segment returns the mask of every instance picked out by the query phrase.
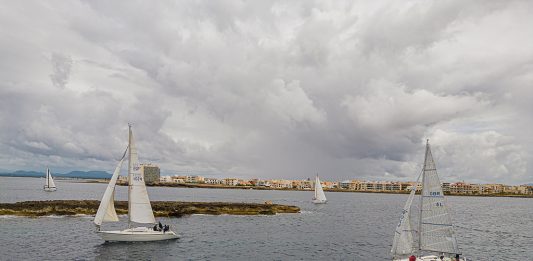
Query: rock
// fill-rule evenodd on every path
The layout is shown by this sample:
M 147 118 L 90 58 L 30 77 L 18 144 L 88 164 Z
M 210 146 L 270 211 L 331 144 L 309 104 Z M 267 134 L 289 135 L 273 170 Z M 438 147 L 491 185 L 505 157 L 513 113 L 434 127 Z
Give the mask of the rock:
M 269 203 L 262 204 L 256 203 L 240 203 L 218 202 L 188 202 L 166 201 L 153 201 L 151 204 L 155 216 L 162 217 L 180 217 L 184 215 L 199 214 L 203 214 L 218 215 L 222 214 L 239 215 L 273 215 L 279 213 L 299 213 L 300 209 L 295 206 L 282 205 Z M 74 215 L 79 214 L 94 215 L 98 208 L 100 202 L 95 200 L 53 200 L 51 201 L 29 201 L 13 203 L 0 203 L 0 215 L 35 216 L 58 215 Z M 115 207 L 117 214 L 127 214 L 127 209 L 128 205 L 126 201 L 115 201 Z

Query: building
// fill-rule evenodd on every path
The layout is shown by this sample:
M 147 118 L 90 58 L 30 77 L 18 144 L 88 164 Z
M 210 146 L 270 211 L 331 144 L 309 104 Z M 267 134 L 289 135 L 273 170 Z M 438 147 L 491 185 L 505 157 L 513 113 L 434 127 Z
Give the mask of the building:
M 168 183 L 172 182 L 172 177 L 170 176 L 161 176 L 159 181 L 161 182 Z
M 229 186 L 237 186 L 239 184 L 239 180 L 235 178 L 226 178 L 222 179 L 222 184 Z
M 278 180 L 271 180 L 271 187 L 281 189 L 292 188 L 292 181 L 288 180 L 280 179 Z
M 222 180 L 215 178 L 204 178 L 204 183 L 207 184 L 211 184 L 213 185 L 218 184 L 222 184 Z
M 148 183 L 159 182 L 160 178 L 160 169 L 157 165 L 149 164 L 141 164 L 141 172 L 144 178 L 145 183 Z
M 195 175 L 191 175 L 193 176 L 186 176 L 186 183 L 204 183 L 204 177 Z
M 266 180 L 258 180 L 256 184 L 256 186 L 269 187 L 271 187 L 271 185 L 270 181 Z
M 307 190 L 314 189 L 314 181 L 308 180 L 301 180 L 297 186 L 296 188 L 298 189 L 302 189 Z

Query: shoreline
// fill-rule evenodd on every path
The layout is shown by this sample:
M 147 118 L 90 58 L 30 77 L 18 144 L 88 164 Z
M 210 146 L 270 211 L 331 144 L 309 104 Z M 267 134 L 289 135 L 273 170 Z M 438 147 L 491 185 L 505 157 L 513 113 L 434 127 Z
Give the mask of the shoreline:
M 147 183 L 146 186 L 153 187 L 162 187 L 185 188 L 195 188 L 218 189 L 230 189 L 253 190 L 289 191 L 307 191 L 312 192 L 312 189 L 281 188 L 276 188 L 253 186 L 232 186 L 213 184 L 182 183 L 165 183 L 157 182 L 155 183 Z M 474 197 L 495 197 L 518 198 L 533 198 L 533 195 L 525 194 L 505 194 L 501 193 L 495 194 L 452 194 L 445 192 L 445 196 Z M 409 194 L 409 191 L 366 191 L 342 189 L 330 189 L 324 188 L 324 192 L 358 193 L 385 194 L 391 194 L 395 195 L 400 194 Z M 75 183 L 94 183 L 107 184 L 110 179 L 78 178 L 59 178 L 59 180 Z M 127 186 L 127 183 L 121 181 L 117 181 L 117 186 Z M 33 177 L 17 177 L 20 178 L 35 178 Z M 4 177 L 14 177 L 12 176 L 1 176 Z M 416 193 L 418 196 L 419 192 Z
M 168 201 L 151 201 L 154 216 L 159 217 L 180 217 L 197 214 L 214 215 L 274 215 L 284 213 L 300 213 L 300 207 L 294 206 L 265 203 L 244 203 L 222 202 L 190 202 Z M 58 216 L 95 215 L 101 201 L 93 200 L 50 200 L 48 201 L 27 201 L 12 203 L 0 203 L 0 216 L 19 216 L 32 217 L 49 216 L 53 215 Z M 128 214 L 128 201 L 115 201 L 115 208 L 117 215 Z
M 254 190 L 261 190 L 284 191 L 303 191 L 312 192 L 312 189 L 281 188 L 281 189 L 265 187 L 247 186 L 236 186 L 218 185 L 204 184 L 182 183 L 147 183 L 146 186 L 155 187 L 164 187 L 187 188 L 196 188 L 219 189 L 231 189 Z M 445 196 L 475 197 L 499 197 L 522 198 L 533 198 L 533 195 L 517 194 L 451 194 L 444 192 Z M 337 189 L 331 189 L 323 188 L 324 192 L 356 193 L 383 194 L 403 194 L 407 195 L 411 192 L 407 191 L 361 191 L 357 190 Z M 117 181 L 117 185 L 123 186 L 127 186 L 127 183 L 118 183 Z M 421 193 L 417 192 L 416 194 L 418 195 Z

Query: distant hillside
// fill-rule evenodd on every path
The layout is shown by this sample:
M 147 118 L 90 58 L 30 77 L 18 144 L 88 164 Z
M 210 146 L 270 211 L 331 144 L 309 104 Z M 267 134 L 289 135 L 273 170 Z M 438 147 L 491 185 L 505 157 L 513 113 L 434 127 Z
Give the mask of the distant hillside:
M 61 174 L 63 173 L 56 173 L 52 172 L 52 175 L 55 177 L 76 178 L 97 179 L 107 179 L 111 178 L 111 174 L 104 171 L 70 171 L 72 172 Z M 45 177 L 45 172 L 27 171 L 19 170 L 11 173 L 0 173 L 0 176 L 23 177 Z

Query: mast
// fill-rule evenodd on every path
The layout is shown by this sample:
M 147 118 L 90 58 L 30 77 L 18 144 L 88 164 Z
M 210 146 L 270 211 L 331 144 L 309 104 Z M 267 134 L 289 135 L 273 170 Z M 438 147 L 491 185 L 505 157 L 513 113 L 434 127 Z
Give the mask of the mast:
M 426 146 L 424 162 L 422 173 L 422 179 L 420 184 L 422 184 L 422 189 L 420 193 L 419 217 L 418 228 L 418 246 L 419 254 L 421 253 L 422 245 L 422 230 L 421 232 L 422 226 L 422 222 L 423 202 L 423 197 L 424 185 L 423 187 L 426 171 L 426 166 L 428 154 L 429 146 L 429 139 L 427 139 L 426 142 Z
M 318 173 L 317 174 L 315 179 L 314 194 L 314 199 L 318 199 L 317 190 L 317 185 L 318 187 L 317 183 L 319 182 Z
M 131 192 L 132 188 L 131 171 L 132 167 L 131 154 L 131 140 L 132 132 L 131 128 L 132 124 L 128 123 L 129 130 L 128 141 L 128 228 L 132 227 L 131 226 Z

